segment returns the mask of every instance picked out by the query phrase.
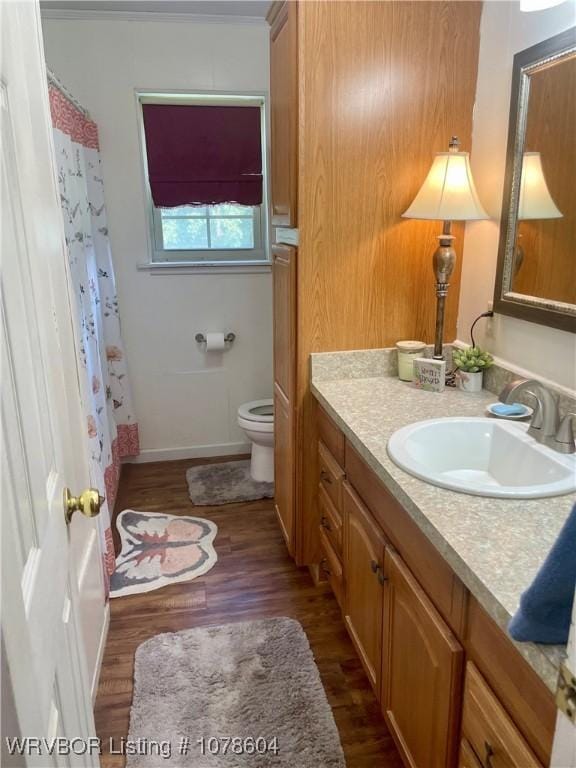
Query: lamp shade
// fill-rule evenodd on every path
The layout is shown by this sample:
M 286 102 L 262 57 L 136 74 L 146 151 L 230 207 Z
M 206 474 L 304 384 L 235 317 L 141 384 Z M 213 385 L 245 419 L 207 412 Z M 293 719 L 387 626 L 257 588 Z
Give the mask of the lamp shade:
M 545 10 L 552 7 L 562 4 L 565 0 L 520 0 L 520 10 L 524 12 L 531 12 Z
M 472 176 L 469 161 L 469 152 L 439 152 L 435 157 L 429 172 L 421 188 L 411 205 L 402 215 L 408 218 L 435 220 L 479 220 L 488 218 L 479 200 Z
M 539 152 L 527 152 L 523 154 L 518 213 L 518 219 L 524 220 L 533 219 L 545 219 L 562 218 L 563 215 L 554 202 L 547 185 L 542 167 L 541 156 Z

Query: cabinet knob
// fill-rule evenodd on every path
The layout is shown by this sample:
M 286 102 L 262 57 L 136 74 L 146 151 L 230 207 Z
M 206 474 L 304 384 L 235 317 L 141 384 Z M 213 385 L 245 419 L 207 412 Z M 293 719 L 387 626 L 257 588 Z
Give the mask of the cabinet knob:
M 330 532 L 332 531 L 331 525 L 325 516 L 321 516 L 321 526 L 326 530 Z
M 492 758 L 495 754 L 494 750 L 491 744 L 486 740 L 484 743 L 485 756 L 484 763 L 484 768 L 493 768 Z
M 384 574 L 382 567 L 376 560 L 371 560 L 371 569 L 374 574 L 377 575 L 378 581 L 382 586 L 387 579 Z
M 320 477 L 322 481 L 328 484 L 332 484 L 332 480 L 329 474 L 326 470 L 322 469 L 320 473 Z
M 321 570 L 328 576 L 332 575 L 330 570 L 327 566 L 327 562 L 326 558 L 323 558 L 320 563 Z

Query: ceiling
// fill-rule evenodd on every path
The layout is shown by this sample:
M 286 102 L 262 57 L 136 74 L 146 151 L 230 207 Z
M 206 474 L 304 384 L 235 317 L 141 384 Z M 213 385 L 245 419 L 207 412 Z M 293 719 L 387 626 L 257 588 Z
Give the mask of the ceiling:
M 184 14 L 217 17 L 217 16 L 248 19 L 264 19 L 272 0 L 126 0 L 122 1 L 110 0 L 41 0 L 40 6 L 43 11 L 70 12 L 78 13 L 85 12 L 99 12 L 107 14 L 119 13 Z

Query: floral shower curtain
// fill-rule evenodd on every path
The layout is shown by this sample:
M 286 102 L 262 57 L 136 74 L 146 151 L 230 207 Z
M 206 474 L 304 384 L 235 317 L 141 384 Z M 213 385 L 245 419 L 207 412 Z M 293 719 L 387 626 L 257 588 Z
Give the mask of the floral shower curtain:
M 91 482 L 106 498 L 98 518 L 105 587 L 108 595 L 109 578 L 114 569 L 115 561 L 110 518 L 117 492 L 121 458 L 139 454 L 138 425 L 134 415 L 121 332 L 113 266 L 108 235 L 99 152 L 97 126 L 67 93 L 54 77 L 50 76 L 49 91 L 54 137 L 58 178 L 72 283 L 76 301 L 77 355 L 79 360 L 81 395 L 86 418 L 86 434 L 91 466 Z

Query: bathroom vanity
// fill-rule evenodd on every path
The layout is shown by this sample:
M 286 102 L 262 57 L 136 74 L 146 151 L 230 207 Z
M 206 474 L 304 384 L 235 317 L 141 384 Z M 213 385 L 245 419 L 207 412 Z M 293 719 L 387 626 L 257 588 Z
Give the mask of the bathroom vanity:
M 446 416 L 483 416 L 485 406 L 496 398 L 490 392 L 472 396 L 451 389 L 441 393 L 424 393 L 392 377 L 392 357 L 380 351 L 312 356 L 312 390 L 317 402 L 318 453 L 317 466 L 317 519 L 320 547 L 317 578 L 328 580 L 341 607 L 345 623 L 406 766 L 512 767 L 523 768 L 548 765 L 555 722 L 554 693 L 563 647 L 515 644 L 506 633 L 506 625 L 515 611 L 522 591 L 529 585 L 562 526 L 574 501 L 574 495 L 543 499 L 510 500 L 471 496 L 436 487 L 403 472 L 387 455 L 387 441 L 396 429 L 415 421 Z

